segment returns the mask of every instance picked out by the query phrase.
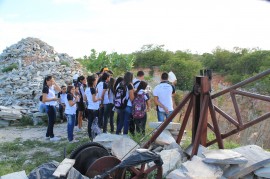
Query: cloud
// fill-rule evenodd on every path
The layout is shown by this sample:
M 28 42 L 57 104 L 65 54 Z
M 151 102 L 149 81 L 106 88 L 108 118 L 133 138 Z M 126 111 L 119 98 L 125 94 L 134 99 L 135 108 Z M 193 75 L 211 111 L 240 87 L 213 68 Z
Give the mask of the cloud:
M 55 47 L 55 51 L 67 53 L 75 57 L 81 57 L 85 55 L 89 55 L 92 48 L 98 51 L 116 51 L 120 53 L 130 53 L 139 49 L 145 44 L 156 44 L 160 45 L 164 44 L 165 48 L 173 51 L 189 49 L 194 52 L 211 52 L 215 47 L 220 46 L 227 49 L 231 49 L 236 46 L 241 47 L 260 47 L 266 49 L 270 47 L 270 42 L 264 39 L 270 39 L 270 26 L 268 25 L 269 9 L 268 4 L 263 1 L 249 0 L 242 0 L 236 1 L 232 0 L 220 1 L 212 0 L 202 1 L 194 0 L 188 1 L 170 0 L 166 1 L 160 0 L 126 0 L 120 1 L 110 0 L 102 0 L 98 1 L 90 0 L 53 0 L 54 3 L 72 3 L 81 4 L 80 9 L 73 9 L 74 20 L 64 19 L 61 21 L 44 21 L 28 23 L 9 22 L 0 19 L 0 49 L 4 49 L 5 47 L 17 42 L 22 38 L 30 37 L 36 37 Z

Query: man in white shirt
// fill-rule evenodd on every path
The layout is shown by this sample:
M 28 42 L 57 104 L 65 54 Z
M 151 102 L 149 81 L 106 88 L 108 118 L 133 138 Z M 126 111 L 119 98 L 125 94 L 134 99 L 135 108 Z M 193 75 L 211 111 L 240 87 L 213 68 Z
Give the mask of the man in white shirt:
M 133 83 L 132 81 L 135 90 L 136 90 L 140 83 L 140 81 L 143 81 L 144 79 L 144 72 L 143 71 L 139 71 L 137 72 L 137 76 L 134 80 L 133 78 Z
M 154 97 L 154 101 L 157 106 L 157 112 L 158 120 L 159 122 L 163 122 L 165 118 L 166 118 L 172 113 L 173 109 L 173 102 L 172 97 L 173 97 L 175 93 L 175 89 L 173 85 L 168 81 L 168 73 L 164 72 L 161 76 L 161 82 L 154 88 L 153 93 Z

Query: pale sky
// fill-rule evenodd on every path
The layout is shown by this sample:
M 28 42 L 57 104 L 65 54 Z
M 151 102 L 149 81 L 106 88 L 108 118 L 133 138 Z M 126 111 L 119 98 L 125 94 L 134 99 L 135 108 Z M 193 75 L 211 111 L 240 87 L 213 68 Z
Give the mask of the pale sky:
M 140 50 L 142 46 L 148 44 L 165 45 L 164 48 L 172 51 L 181 50 L 189 50 L 193 53 L 199 53 L 210 52 L 218 46 L 231 51 L 233 47 L 250 48 L 259 48 L 265 50 L 270 50 L 270 3 L 262 0 L 0 0 L 0 54 L 7 47 L 18 42 L 23 38 L 30 37 L 38 38 L 54 47 L 57 52 L 62 53 L 66 53 L 76 58 L 86 55 L 90 55 L 90 50 L 94 48 L 99 52 L 103 51 L 123 53 L 129 53 Z

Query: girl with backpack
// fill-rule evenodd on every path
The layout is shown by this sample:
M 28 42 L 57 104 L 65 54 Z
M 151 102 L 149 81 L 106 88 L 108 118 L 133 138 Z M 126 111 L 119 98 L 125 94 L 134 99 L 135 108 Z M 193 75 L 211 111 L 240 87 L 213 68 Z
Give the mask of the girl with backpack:
M 116 89 L 115 100 L 114 105 L 115 103 L 115 107 L 118 107 L 119 113 L 119 123 L 117 127 L 116 134 L 120 134 L 122 129 L 124 127 L 123 134 L 126 135 L 128 134 L 129 126 L 129 121 L 131 117 L 132 109 L 132 102 L 134 98 L 134 88 L 132 83 L 133 77 L 133 73 L 129 72 L 126 72 L 124 76 L 124 80 L 120 83 Z M 122 91 L 122 93 L 121 94 L 118 92 Z
M 150 98 L 149 94 L 145 91 L 148 85 L 147 82 L 143 81 L 141 81 L 135 92 L 135 97 L 132 103 L 132 113 L 135 125 L 135 128 L 137 133 L 143 133 L 141 134 L 145 135 L 145 129 L 147 118 L 147 113 L 148 111 L 149 113 L 151 104 L 150 103 Z
M 91 130 L 92 124 L 95 119 L 99 119 L 98 118 L 99 111 L 98 113 L 99 107 L 99 101 L 103 100 L 101 99 L 103 98 L 97 98 L 96 85 L 98 80 L 97 75 L 87 76 L 87 82 L 88 86 L 85 91 L 85 98 L 87 101 L 88 107 L 87 105 L 88 113 L 88 134 L 90 139 L 95 137 L 96 136 L 92 136 Z
M 116 81 L 115 82 L 115 83 L 113 87 L 113 93 L 115 97 L 116 94 L 116 90 L 119 84 L 123 81 L 123 77 L 118 77 Z M 113 111 L 114 109 L 117 114 L 116 127 L 118 126 L 119 122 L 119 110 L 118 109 L 114 107 L 113 109 Z M 115 98 L 114 99 L 115 101 Z

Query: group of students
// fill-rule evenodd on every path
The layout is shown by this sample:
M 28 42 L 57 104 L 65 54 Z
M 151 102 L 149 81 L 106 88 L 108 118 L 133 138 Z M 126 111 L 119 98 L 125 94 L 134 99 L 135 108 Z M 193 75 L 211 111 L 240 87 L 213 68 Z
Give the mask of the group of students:
M 126 72 L 123 77 L 118 77 L 116 81 L 112 76 L 114 74 L 106 68 L 103 68 L 100 73 L 94 74 L 86 77 L 82 76 L 79 76 L 77 82 L 73 85 L 67 86 L 66 95 L 61 95 L 63 96 L 60 101 L 65 106 L 64 110 L 67 120 L 67 126 L 68 140 L 71 142 L 76 142 L 73 136 L 73 132 L 76 120 L 78 123 L 78 128 L 81 129 L 82 125 L 83 114 L 86 110 L 88 121 L 88 133 L 90 140 L 94 137 L 92 133 L 92 125 L 95 120 L 99 126 L 106 134 L 109 120 L 111 133 L 121 134 L 122 132 L 125 136 L 129 132 L 133 134 L 136 132 L 145 134 L 145 129 L 147 118 L 147 113 L 151 108 L 149 91 L 147 89 L 148 84 L 144 80 L 144 71 L 137 71 L 137 77 L 133 79 L 133 72 Z M 175 92 L 173 85 L 168 82 L 168 73 L 163 73 L 161 76 L 161 83 L 155 87 L 154 92 L 153 90 L 154 99 L 157 109 L 158 120 L 162 121 L 173 111 L 172 96 Z M 52 76 L 47 76 L 44 81 L 42 100 L 46 106 L 46 111 L 48 115 L 48 126 L 46 136 L 50 140 L 55 141 L 59 139 L 54 136 L 53 129 L 56 117 L 56 107 L 58 99 L 55 95 L 55 91 L 61 92 L 61 88 L 56 84 Z M 117 112 L 116 131 L 114 125 L 114 113 Z

